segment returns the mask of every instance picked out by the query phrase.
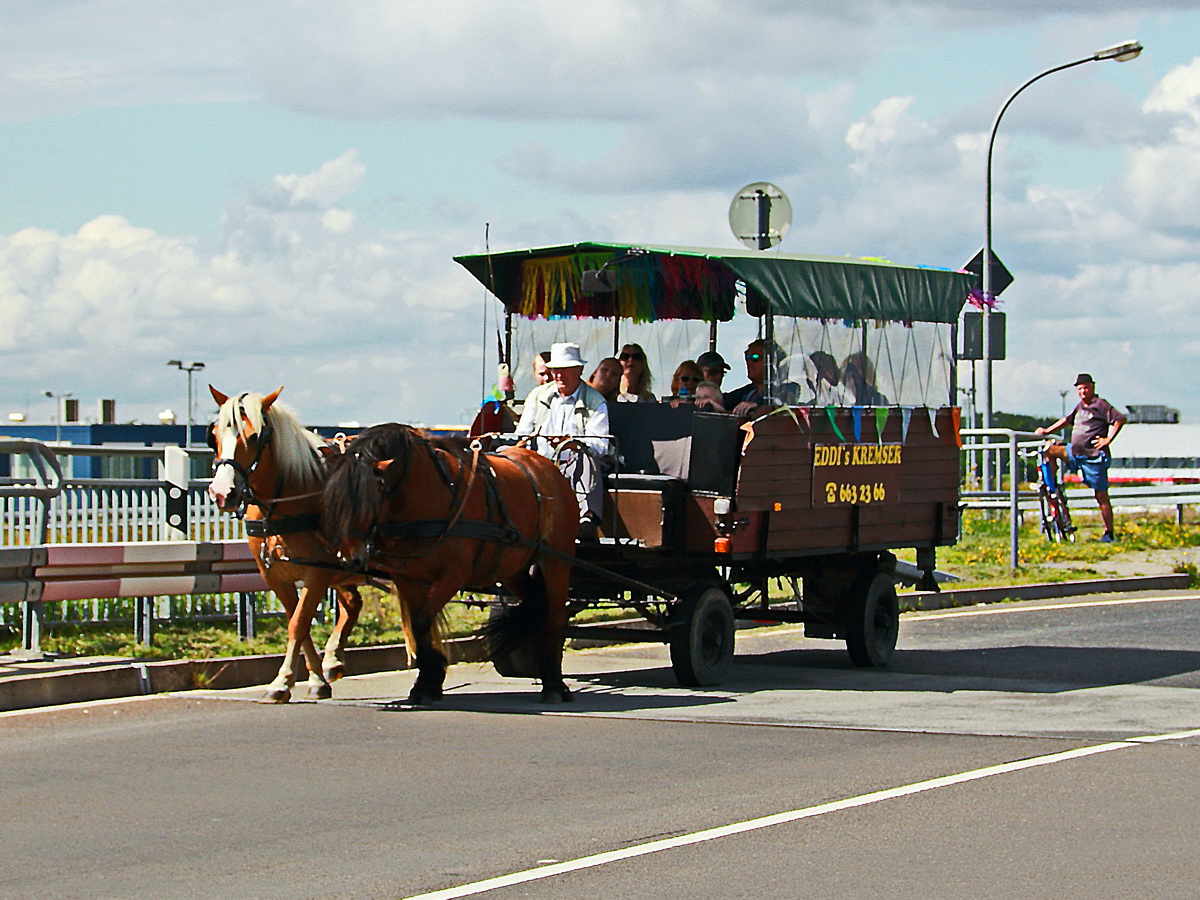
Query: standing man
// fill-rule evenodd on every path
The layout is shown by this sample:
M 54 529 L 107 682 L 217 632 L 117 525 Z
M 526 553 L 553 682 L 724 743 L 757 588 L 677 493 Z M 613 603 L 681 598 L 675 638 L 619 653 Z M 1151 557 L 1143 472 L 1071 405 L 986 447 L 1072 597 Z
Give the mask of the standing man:
M 1080 372 L 1075 383 L 1080 400 L 1072 412 L 1049 426 L 1036 428 L 1036 433 L 1041 434 L 1057 431 L 1068 424 L 1073 425 L 1069 446 L 1055 444 L 1047 449 L 1047 456 L 1065 461 L 1070 472 L 1081 474 L 1083 482 L 1094 490 L 1105 530 L 1099 541 L 1112 543 L 1115 539 L 1113 513 L 1108 491 L 1108 471 L 1112 455 L 1108 448 L 1126 422 L 1126 417 L 1105 400 L 1096 395 L 1094 380 L 1090 374 Z
M 584 361 L 576 343 L 554 343 L 546 364 L 552 380 L 533 389 L 527 397 L 515 434 L 535 438 L 533 445 L 537 452 L 555 461 L 575 490 L 581 513 L 579 536 L 583 538 L 594 537 L 603 507 L 603 488 L 598 461 L 609 453 L 609 415 L 606 401 L 600 393 L 582 380 Z M 560 447 L 566 442 L 574 440 L 569 448 Z

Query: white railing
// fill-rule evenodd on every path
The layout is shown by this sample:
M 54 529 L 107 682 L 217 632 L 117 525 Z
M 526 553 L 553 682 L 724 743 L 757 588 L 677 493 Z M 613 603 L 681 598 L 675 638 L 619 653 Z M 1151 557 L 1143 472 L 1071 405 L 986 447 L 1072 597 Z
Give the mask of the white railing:
M 960 494 L 961 508 L 1007 510 L 1009 515 L 1010 546 L 1009 561 L 1011 569 L 1019 566 L 1018 536 L 1022 513 L 1038 510 L 1038 492 L 1029 488 L 1032 477 L 1032 467 L 1037 465 L 1037 451 L 1050 436 L 1005 429 L 963 429 L 964 481 Z M 1179 484 L 1175 485 L 1112 485 L 1108 492 L 1113 506 L 1140 507 L 1175 507 L 1177 525 L 1183 523 L 1183 506 L 1200 505 L 1200 484 Z M 1093 492 L 1086 490 L 1068 491 L 1068 504 L 1075 509 L 1097 509 L 1097 504 Z M 981 480 L 984 486 L 976 489 Z

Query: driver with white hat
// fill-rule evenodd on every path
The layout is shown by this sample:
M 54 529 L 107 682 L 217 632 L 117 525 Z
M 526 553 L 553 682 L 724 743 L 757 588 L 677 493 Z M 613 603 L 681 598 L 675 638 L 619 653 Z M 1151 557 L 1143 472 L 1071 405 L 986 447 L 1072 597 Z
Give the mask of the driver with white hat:
M 534 443 L 536 451 L 554 460 L 575 489 L 581 510 L 580 537 L 593 537 L 602 511 L 603 491 L 597 460 L 609 454 L 609 417 L 607 403 L 602 395 L 581 379 L 584 365 L 579 346 L 574 343 L 556 343 L 551 346 L 550 358 L 546 365 L 552 376 L 552 380 L 533 389 L 526 399 L 516 435 L 537 437 Z M 572 447 L 560 450 L 559 446 L 567 440 L 574 440 Z

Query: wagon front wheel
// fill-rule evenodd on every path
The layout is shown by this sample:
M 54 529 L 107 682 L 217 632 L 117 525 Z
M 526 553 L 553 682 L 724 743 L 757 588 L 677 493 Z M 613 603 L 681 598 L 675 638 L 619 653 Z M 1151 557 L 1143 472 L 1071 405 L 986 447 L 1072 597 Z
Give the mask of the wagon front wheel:
M 846 643 L 851 660 L 858 666 L 875 667 L 886 665 L 894 652 L 898 636 L 899 620 L 899 605 L 893 580 L 886 572 L 863 575 L 853 584 L 847 604 Z
M 713 686 L 721 683 L 728 674 L 733 662 L 735 624 L 730 596 L 722 587 L 713 585 L 686 594 L 680 604 L 671 614 L 668 621 L 670 656 L 674 673 L 680 684 L 687 686 Z

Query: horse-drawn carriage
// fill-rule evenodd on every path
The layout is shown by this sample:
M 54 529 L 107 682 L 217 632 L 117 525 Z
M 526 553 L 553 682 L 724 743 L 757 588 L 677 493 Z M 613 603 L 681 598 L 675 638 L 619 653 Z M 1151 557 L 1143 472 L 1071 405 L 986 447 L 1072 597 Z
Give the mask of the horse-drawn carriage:
M 489 637 L 497 667 L 504 674 L 537 676 L 546 700 L 570 699 L 561 671 L 562 640 L 570 616 L 593 605 L 637 609 L 653 628 L 618 630 L 621 639 L 665 640 L 679 681 L 695 685 L 719 684 L 732 662 L 735 619 L 803 623 L 807 636 L 843 639 L 857 665 L 883 665 L 895 649 L 899 619 L 891 549 L 916 548 L 918 566 L 931 581 L 936 547 L 953 543 L 958 534 L 959 416 L 953 398 L 955 322 L 974 280 L 966 273 L 864 260 L 816 258 L 772 253 L 580 244 L 458 258 L 505 306 L 504 364 L 526 372 L 535 352 L 555 340 L 577 341 L 598 358 L 638 339 L 656 359 L 695 359 L 703 351 L 752 337 L 765 352 L 764 403 L 750 417 L 701 410 L 689 403 L 609 403 L 614 455 L 596 540 L 574 543 L 579 511 L 570 487 L 553 463 L 524 447 L 485 452 L 478 442 L 431 441 L 404 425 L 369 428 L 338 453 L 304 430 L 270 395 L 212 393 L 221 409 L 211 434 L 218 459 L 210 493 L 223 509 L 244 511 L 260 568 L 289 608 L 289 649 L 266 698 L 286 703 L 304 655 L 310 673 L 309 694 L 325 698 L 342 670 L 343 643 L 358 610 L 357 584 L 371 575 L 392 581 L 406 617 L 406 635 L 420 671 L 409 699 L 422 704 L 441 696 L 446 662 L 435 641 L 437 613 L 462 590 L 501 592 Z M 323 666 L 308 632 L 315 606 L 331 586 L 347 614 L 328 643 Z M 769 591 L 772 579 L 792 587 L 792 597 L 782 604 Z
M 896 645 L 899 616 L 891 549 L 916 548 L 918 566 L 931 584 L 936 547 L 954 543 L 958 537 L 959 427 L 954 366 L 955 323 L 975 279 L 967 273 L 848 258 L 818 258 L 775 253 L 587 243 L 456 258 L 505 306 L 503 353 L 516 374 L 529 370 L 532 353 L 559 339 L 579 342 L 597 359 L 638 338 L 662 358 L 693 359 L 722 342 L 726 353 L 738 318 L 754 323 L 752 335 L 769 347 L 766 381 L 772 397 L 785 399 L 754 419 L 698 410 L 689 404 L 609 403 L 615 455 L 597 541 L 579 543 L 570 586 L 569 614 L 597 604 L 637 609 L 651 628 L 612 630 L 617 637 L 668 642 L 675 675 L 685 685 L 719 684 L 732 662 L 736 619 L 802 623 L 809 637 L 843 639 L 856 665 L 885 665 Z M 792 588 L 786 603 L 768 591 L 772 580 Z M 505 673 L 529 674 L 512 658 L 497 661 Z M 668 340 L 651 337 L 663 329 L 675 330 Z

